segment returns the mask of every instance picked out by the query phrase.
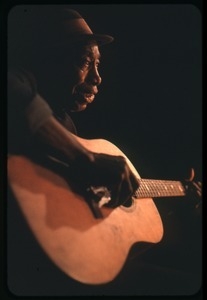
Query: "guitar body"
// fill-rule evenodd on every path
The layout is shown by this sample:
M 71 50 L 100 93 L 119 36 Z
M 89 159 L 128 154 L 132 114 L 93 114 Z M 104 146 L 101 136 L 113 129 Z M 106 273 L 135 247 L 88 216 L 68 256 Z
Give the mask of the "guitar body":
M 40 165 L 36 164 L 24 156 L 19 156 L 15 155 L 8 158 L 8 181 L 11 188 L 25 218 L 32 232 L 43 249 L 54 263 L 64 272 L 69 276 L 78 281 L 89 284 L 97 284 L 106 283 L 114 279 L 121 270 L 124 265 L 130 249 L 134 243 L 141 242 L 157 243 L 162 239 L 163 233 L 163 227 L 161 219 L 153 200 L 151 198 L 141 199 L 134 199 L 134 204 L 128 208 L 121 206 L 117 208 L 113 209 L 105 207 L 100 208 L 104 218 L 95 218 L 85 200 L 79 195 L 74 193 L 64 178 L 48 169 Z M 125 155 L 113 144 L 105 140 L 100 139 L 94 140 L 86 140 L 78 138 L 83 145 L 92 151 L 116 155 Z M 127 159 L 134 173 L 139 177 L 139 175 L 129 160 Z

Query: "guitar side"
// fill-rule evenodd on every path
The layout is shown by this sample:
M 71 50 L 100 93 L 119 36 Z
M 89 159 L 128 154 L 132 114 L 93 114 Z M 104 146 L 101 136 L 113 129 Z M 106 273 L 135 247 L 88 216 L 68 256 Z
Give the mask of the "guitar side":
M 26 220 L 36 239 L 53 262 L 64 272 L 69 276 L 80 282 L 91 284 L 97 284 L 106 283 L 112 280 L 116 277 L 123 267 L 131 247 L 134 243 L 141 242 L 157 243 L 162 239 L 163 233 L 163 225 L 158 211 L 152 199 L 134 199 L 134 205 L 128 209 L 121 206 L 114 209 L 103 207 L 101 209 L 104 218 L 99 219 L 95 219 L 88 205 L 82 197 L 73 191 L 63 177 L 35 163 L 23 156 L 10 156 L 8 159 L 8 181 L 17 201 Z M 86 140 L 78 138 L 81 143 L 87 148 L 92 151 L 116 155 L 124 155 L 128 161 L 133 172 L 138 178 L 139 175 L 134 167 L 125 155 L 113 144 L 105 140 L 100 139 L 94 140 Z

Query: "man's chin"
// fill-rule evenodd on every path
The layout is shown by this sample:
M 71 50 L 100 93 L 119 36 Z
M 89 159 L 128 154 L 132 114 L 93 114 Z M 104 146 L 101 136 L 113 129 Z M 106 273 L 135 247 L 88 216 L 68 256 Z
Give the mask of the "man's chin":
M 70 107 L 70 111 L 73 112 L 78 112 L 83 111 L 87 108 L 88 104 L 89 103 L 84 102 L 84 103 L 75 102 L 73 106 Z

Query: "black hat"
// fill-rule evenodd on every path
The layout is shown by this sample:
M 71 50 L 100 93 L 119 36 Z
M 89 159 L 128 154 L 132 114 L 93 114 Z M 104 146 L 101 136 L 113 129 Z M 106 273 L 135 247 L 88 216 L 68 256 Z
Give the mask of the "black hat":
M 66 8 L 61 11 L 61 24 L 64 28 L 63 35 L 65 40 L 66 39 L 78 41 L 81 40 L 95 40 L 99 46 L 100 45 L 101 45 L 109 43 L 113 41 L 113 37 L 105 34 L 99 34 L 93 33 L 91 29 L 84 19 L 77 11 L 69 9 Z
M 78 41 L 82 41 L 95 40 L 99 46 L 101 45 L 109 43 L 113 41 L 113 37 L 109 35 L 93 33 L 89 26 L 81 15 L 75 10 L 71 9 L 67 6 L 63 5 L 20 5 L 15 7 L 9 12 L 8 25 L 8 37 L 15 40 L 21 47 L 21 42 L 25 46 L 33 47 L 35 44 L 35 47 L 60 47 L 69 46 Z

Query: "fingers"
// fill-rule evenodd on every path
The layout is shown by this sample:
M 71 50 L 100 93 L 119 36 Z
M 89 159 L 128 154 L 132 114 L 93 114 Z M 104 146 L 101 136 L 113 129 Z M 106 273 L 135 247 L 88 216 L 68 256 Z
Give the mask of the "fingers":
M 186 181 L 188 185 L 188 190 L 192 193 L 193 191 L 194 195 L 195 195 L 195 194 L 200 197 L 202 196 L 202 186 L 201 182 L 196 182 L 194 181 L 195 173 L 194 169 L 192 168 L 191 167 L 189 179 L 186 179 Z
M 194 186 L 197 196 L 201 197 L 202 196 L 202 192 L 201 183 L 199 182 L 192 182 L 193 187 Z
M 127 164 L 125 159 L 123 157 L 123 167 L 122 171 L 120 175 L 119 182 L 112 190 L 112 200 L 110 204 L 110 206 L 116 207 L 120 205 L 123 205 L 130 206 L 132 202 L 132 197 L 139 185 L 138 181 L 135 176 L 129 168 Z
M 135 191 L 138 187 L 138 181 L 135 176 L 132 172 L 127 163 L 126 159 L 122 156 L 116 156 L 105 154 L 99 154 L 95 153 L 94 156 L 94 161 L 89 164 L 91 165 L 85 165 L 84 163 L 78 164 L 77 173 L 79 178 L 79 182 L 82 182 L 82 185 L 86 186 L 86 189 L 91 186 L 97 187 L 104 186 L 110 191 L 111 197 L 110 201 L 106 203 L 107 206 L 112 207 L 116 207 L 123 204 L 132 202 L 131 200 L 133 195 Z M 81 177 L 82 175 L 82 181 Z
M 191 181 L 192 181 L 195 175 L 195 172 L 193 168 L 191 168 L 190 171 L 190 175 L 189 179 L 186 180 Z

